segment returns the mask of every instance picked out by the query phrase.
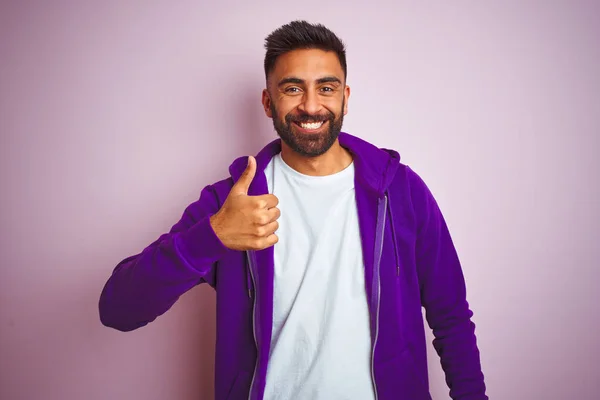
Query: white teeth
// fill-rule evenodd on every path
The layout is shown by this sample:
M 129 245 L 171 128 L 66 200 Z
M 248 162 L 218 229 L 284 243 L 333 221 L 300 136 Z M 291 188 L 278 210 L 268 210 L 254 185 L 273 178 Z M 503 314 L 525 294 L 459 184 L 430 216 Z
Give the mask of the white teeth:
M 301 123 L 300 126 L 305 129 L 314 130 L 320 128 L 323 124 L 323 122 L 318 122 L 314 123 Z

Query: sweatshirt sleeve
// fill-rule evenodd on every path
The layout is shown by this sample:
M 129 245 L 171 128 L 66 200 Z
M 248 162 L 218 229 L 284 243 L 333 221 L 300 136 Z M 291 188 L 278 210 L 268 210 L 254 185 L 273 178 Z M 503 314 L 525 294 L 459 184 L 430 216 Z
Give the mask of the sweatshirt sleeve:
M 417 268 L 420 285 L 421 301 L 426 313 L 426 319 L 434 335 L 433 345 L 440 358 L 452 400 L 487 400 L 485 384 L 480 362 L 480 354 L 476 343 L 475 326 L 471 319 L 473 314 L 467 301 L 465 281 L 459 259 L 446 223 L 436 201 L 424 182 L 417 174 L 409 169 L 413 205 L 416 215 L 418 232 L 416 250 Z
M 207 282 L 215 288 L 215 267 L 217 262 L 228 250 L 217 237 L 210 224 L 209 219 L 219 208 L 216 195 L 211 186 L 207 186 L 202 191 L 199 199 L 186 208 L 180 220 L 173 226 L 169 232 L 164 234 L 138 254 L 129 257 L 121 261 L 112 272 L 101 293 L 99 304 L 100 319 L 103 325 L 122 331 L 131 331 L 151 322 L 171 308 L 181 295 L 200 283 Z

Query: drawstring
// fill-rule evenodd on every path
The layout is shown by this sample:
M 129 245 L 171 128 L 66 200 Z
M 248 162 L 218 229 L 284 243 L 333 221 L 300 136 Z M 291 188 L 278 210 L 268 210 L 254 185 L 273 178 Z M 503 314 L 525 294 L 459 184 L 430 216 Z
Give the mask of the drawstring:
M 388 209 L 390 216 L 390 224 L 391 226 L 393 243 L 395 255 L 395 259 L 397 276 L 401 275 L 400 274 L 400 268 L 399 255 L 396 235 L 394 215 L 393 214 L 391 202 L 389 194 L 389 192 L 385 192 L 388 198 Z
M 252 298 L 251 292 L 252 286 L 252 282 L 249 267 L 250 269 L 250 261 L 249 259 L 250 255 L 248 251 L 247 254 L 247 261 L 245 265 L 246 275 L 246 287 L 248 294 L 248 298 Z

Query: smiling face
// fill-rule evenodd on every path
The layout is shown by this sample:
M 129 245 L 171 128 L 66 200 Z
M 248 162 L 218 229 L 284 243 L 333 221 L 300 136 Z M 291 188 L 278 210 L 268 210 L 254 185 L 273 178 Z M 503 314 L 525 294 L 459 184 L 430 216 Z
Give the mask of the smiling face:
M 317 49 L 302 49 L 288 52 L 278 57 L 273 70 L 269 75 L 262 99 L 265 112 L 273 121 L 274 127 L 284 144 L 300 155 L 314 157 L 324 154 L 335 142 L 341 130 L 344 116 L 347 112 L 347 106 L 350 89 L 345 83 L 344 73 L 336 53 Z

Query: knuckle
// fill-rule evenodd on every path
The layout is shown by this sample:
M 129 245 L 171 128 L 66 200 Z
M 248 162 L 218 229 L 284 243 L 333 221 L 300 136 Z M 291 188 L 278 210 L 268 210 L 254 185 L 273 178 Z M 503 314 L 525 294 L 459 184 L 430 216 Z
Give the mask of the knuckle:
M 260 224 L 260 223 L 262 219 L 262 214 L 259 209 L 255 209 L 257 210 L 253 210 L 252 215 L 253 218 L 256 223 Z
M 268 222 L 268 217 L 263 214 L 260 214 L 256 216 L 256 222 L 257 224 L 263 226 L 261 225 L 266 225 Z

